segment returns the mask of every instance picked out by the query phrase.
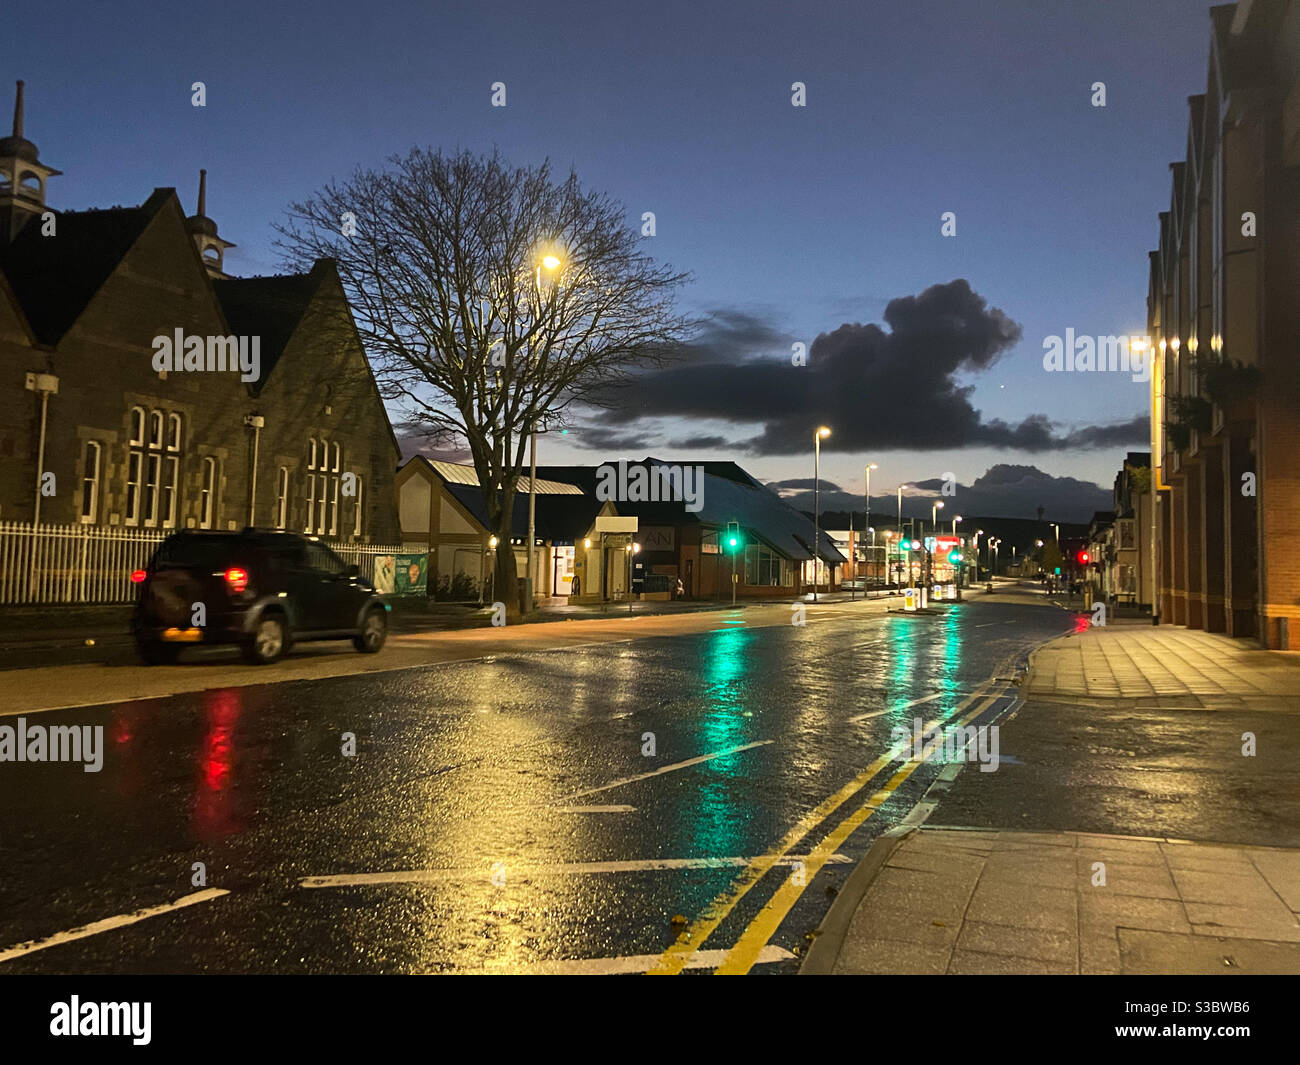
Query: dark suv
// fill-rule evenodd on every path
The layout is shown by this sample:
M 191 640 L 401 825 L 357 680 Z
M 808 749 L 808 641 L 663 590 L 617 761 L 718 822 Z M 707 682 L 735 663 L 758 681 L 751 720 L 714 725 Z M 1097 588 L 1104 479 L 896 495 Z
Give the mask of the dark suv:
M 286 532 L 246 529 L 242 532 L 178 532 L 164 540 L 145 569 L 133 572 L 132 581 L 141 587 L 131 627 L 140 656 L 148 664 L 173 663 L 186 644 L 238 644 L 248 662 L 270 664 L 287 652 L 295 641 L 350 637 L 358 651 L 375 654 L 385 645 L 389 605 L 358 573 L 358 567 L 346 564 L 320 540 Z

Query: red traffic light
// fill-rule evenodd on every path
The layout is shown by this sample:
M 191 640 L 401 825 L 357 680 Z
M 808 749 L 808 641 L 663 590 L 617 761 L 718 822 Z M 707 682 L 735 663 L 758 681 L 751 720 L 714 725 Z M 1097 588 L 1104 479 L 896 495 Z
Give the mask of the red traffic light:
M 1087 565 L 1090 559 L 1088 552 L 1081 550 L 1078 552 L 1077 559 L 1081 565 Z

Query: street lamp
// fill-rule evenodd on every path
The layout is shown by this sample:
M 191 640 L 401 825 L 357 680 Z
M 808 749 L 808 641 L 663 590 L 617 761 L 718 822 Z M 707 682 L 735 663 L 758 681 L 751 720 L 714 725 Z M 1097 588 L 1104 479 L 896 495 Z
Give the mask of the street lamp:
M 952 535 L 955 537 L 957 533 L 957 524 L 963 521 L 963 517 L 960 515 L 955 515 L 952 520 Z
M 820 443 L 822 439 L 831 436 L 831 431 L 828 427 L 822 426 L 817 429 L 814 435 L 815 449 L 814 506 L 813 576 L 813 603 L 818 601 L 819 521 L 819 477 Z
M 928 586 L 931 582 L 934 574 L 933 559 L 934 545 L 926 551 L 926 582 Z M 945 506 L 942 501 L 937 501 L 932 504 L 932 534 L 934 541 L 936 545 L 938 532 L 937 525 L 937 511 Z
M 537 436 L 535 416 L 530 427 L 530 467 L 528 521 L 528 536 L 526 562 L 525 597 L 524 611 L 531 611 L 533 607 L 533 589 L 535 562 L 534 558 L 535 552 L 536 444 Z M 548 274 L 553 274 L 562 264 L 562 260 L 551 252 L 542 257 L 536 271 L 537 294 L 540 302 L 542 286 L 542 273 L 545 269 Z
M 1059 549 L 1059 543 L 1060 539 L 1059 534 L 1059 524 L 1055 523 L 1051 523 L 1055 531 L 1055 540 Z
M 493 535 L 489 537 L 488 542 L 490 550 L 489 587 L 489 600 L 494 601 L 495 582 L 496 550 L 499 542 L 497 536 Z
M 901 562 L 902 532 L 901 502 L 903 490 L 909 486 L 901 483 L 898 487 L 898 525 L 897 532 L 900 539 L 900 555 L 898 565 L 898 571 L 899 583 L 901 583 L 902 560 Z M 909 561 L 909 577 L 910 575 L 910 559 Z
M 865 512 L 864 529 L 870 529 L 870 484 L 871 470 L 879 468 L 877 463 L 866 463 L 865 468 Z M 869 578 L 870 566 L 870 554 L 868 553 L 865 561 L 864 580 Z M 866 585 L 864 583 L 864 599 Z M 874 548 L 874 539 L 872 545 Z

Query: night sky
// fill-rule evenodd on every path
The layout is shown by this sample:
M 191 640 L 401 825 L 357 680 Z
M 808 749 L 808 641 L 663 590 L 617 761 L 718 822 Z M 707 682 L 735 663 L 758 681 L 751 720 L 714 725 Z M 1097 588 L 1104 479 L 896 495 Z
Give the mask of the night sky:
M 522 165 L 550 159 L 625 203 L 630 226 L 654 211 L 653 255 L 693 275 L 682 308 L 717 317 L 675 375 L 646 382 L 641 420 L 576 428 L 563 444 L 546 440 L 545 463 L 617 457 L 734 458 L 760 478 L 785 481 L 812 475 L 812 429 L 823 420 L 837 431 L 823 448 L 822 475 L 860 494 L 863 461 L 874 460 L 873 494 L 952 471 L 964 485 L 1002 462 L 1109 485 L 1126 450 L 1145 450 L 1143 429 L 1097 430 L 1144 413 L 1148 388 L 1121 374 L 1048 374 L 1041 369 L 1044 336 L 1140 333 L 1144 329 L 1147 257 L 1169 197 L 1168 163 L 1184 154 L 1187 96 L 1203 88 L 1210 30 L 1207 0 L 782 3 L 372 3 L 8 4 L 0 52 L 7 115 L 14 78 L 27 79 L 27 136 L 64 176 L 51 180 L 49 202 L 60 209 L 142 203 L 155 186 L 175 186 L 192 212 L 199 167 L 209 168 L 208 213 L 237 245 L 225 265 L 236 276 L 277 272 L 272 228 L 289 202 L 415 145 L 501 153 Z M 791 343 L 813 346 L 810 367 L 790 369 Z M 191 107 L 190 84 L 206 82 L 207 108 Z M 942 212 L 957 213 L 957 237 L 940 236 Z M 507 83 L 507 107 L 489 106 L 494 81 Z M 807 107 L 791 107 L 793 81 L 807 83 Z M 1090 105 L 1093 82 L 1106 83 L 1106 107 Z M 925 338 L 934 336 L 951 357 L 935 362 Z M 806 420 L 807 447 L 793 446 Z

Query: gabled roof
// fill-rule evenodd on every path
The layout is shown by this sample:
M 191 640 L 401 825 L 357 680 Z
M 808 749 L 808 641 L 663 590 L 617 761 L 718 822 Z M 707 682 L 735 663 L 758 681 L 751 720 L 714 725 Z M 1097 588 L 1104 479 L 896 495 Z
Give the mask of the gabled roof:
M 416 455 L 407 461 L 402 468 L 417 462 L 430 470 L 447 485 L 467 485 L 477 487 L 479 483 L 476 469 L 471 465 L 432 460 L 422 455 Z M 546 480 L 538 477 L 536 495 L 583 495 L 583 489 L 576 484 L 552 480 Z M 522 474 L 518 481 L 516 491 L 526 496 L 529 491 L 529 478 L 527 474 Z
M 698 512 L 686 510 L 685 502 L 655 502 L 615 501 L 619 514 L 637 516 L 642 526 L 697 524 L 723 528 L 730 521 L 737 521 L 748 535 L 760 539 L 790 561 L 803 561 L 812 559 L 813 524 L 811 518 L 799 512 L 733 462 L 665 462 L 649 457 L 643 460 L 627 462 L 628 466 L 668 465 L 703 467 L 704 479 Z M 595 498 L 599 466 L 549 466 L 539 469 L 539 473 L 574 482 Z M 819 538 L 821 559 L 832 563 L 846 561 L 826 531 L 822 530 Z
M 39 218 L 27 223 L 8 246 L 0 244 L 0 265 L 38 342 L 54 347 L 68 331 L 162 207 L 176 196 L 173 188 L 159 188 L 142 206 L 56 213 L 56 237 L 42 236 Z
M 252 386 L 253 395 L 258 394 L 269 378 L 325 276 L 325 270 L 319 261 L 310 273 L 263 277 L 214 279 L 212 285 L 232 334 L 238 336 L 260 336 L 260 377 Z

